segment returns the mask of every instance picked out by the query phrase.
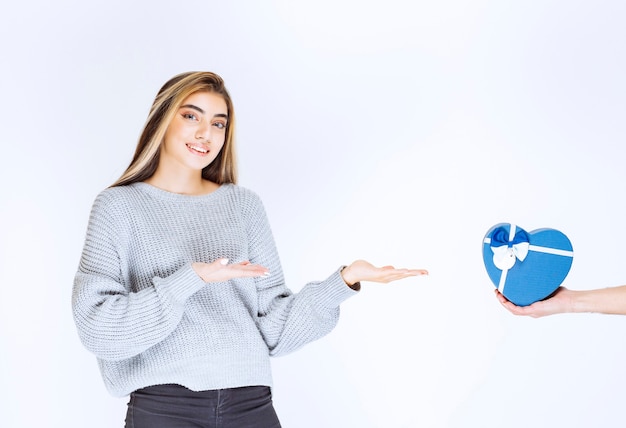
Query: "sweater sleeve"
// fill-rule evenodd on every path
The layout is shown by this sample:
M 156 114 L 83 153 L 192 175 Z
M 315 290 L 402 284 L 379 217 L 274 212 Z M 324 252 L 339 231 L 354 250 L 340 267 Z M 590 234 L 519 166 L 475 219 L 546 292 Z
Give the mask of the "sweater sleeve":
M 292 292 L 286 287 L 275 243 L 263 205 L 258 197 L 247 206 L 249 249 L 250 261 L 269 267 L 270 276 L 256 279 L 258 298 L 258 311 L 257 324 L 272 356 L 284 355 L 326 335 L 336 326 L 339 316 L 339 306 L 343 301 L 357 293 L 346 284 L 341 277 L 339 268 L 325 280 L 307 283 L 297 294 Z
M 137 291 L 133 291 L 129 280 L 123 273 L 121 250 L 130 233 L 126 217 L 110 207 L 110 200 L 101 194 L 93 204 L 82 254 L 72 293 L 72 309 L 79 336 L 84 346 L 98 357 L 105 360 L 122 360 L 135 356 L 166 338 L 177 326 L 182 318 L 185 301 L 205 284 L 187 263 L 166 278 L 154 277 L 149 286 Z

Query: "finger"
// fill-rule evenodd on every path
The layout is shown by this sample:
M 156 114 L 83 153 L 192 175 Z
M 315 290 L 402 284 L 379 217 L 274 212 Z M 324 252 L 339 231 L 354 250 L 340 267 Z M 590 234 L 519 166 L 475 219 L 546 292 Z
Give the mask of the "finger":
M 399 273 L 405 273 L 411 275 L 423 275 L 428 274 L 428 270 L 424 269 L 414 269 L 402 268 L 398 268 L 394 270 Z
M 262 275 L 269 275 L 269 270 L 263 266 L 249 263 L 251 262 L 243 262 L 236 265 L 232 265 L 232 269 L 242 272 L 251 273 L 256 273 Z
M 250 261 L 244 260 L 246 261 L 235 262 L 237 263 L 232 263 L 231 266 L 242 266 L 251 265 Z
M 239 278 L 246 277 L 244 278 L 263 277 L 271 275 L 268 270 L 263 268 L 256 267 L 251 269 L 238 267 L 234 267 L 229 270 L 228 277 L 233 278 Z
M 254 277 L 265 277 L 270 275 L 271 274 L 267 271 L 241 271 L 237 273 L 236 277 L 249 277 L 247 278 Z
M 501 303 L 505 303 L 506 301 L 505 297 L 500 293 L 498 289 L 494 289 L 495 294 L 497 298 L 500 302 Z
M 389 272 L 388 274 L 392 274 L 396 275 L 400 277 L 407 277 L 414 276 L 427 275 L 429 274 L 427 270 L 423 269 L 398 269 L 393 272 L 394 273 Z
M 512 313 L 516 315 L 523 316 L 535 316 L 535 312 L 534 309 L 536 308 L 529 306 L 523 306 L 525 307 L 518 306 L 509 301 L 506 301 L 506 302 L 502 304 Z
M 498 300 L 502 305 L 506 309 L 510 312 L 515 315 L 522 316 L 537 316 L 535 312 L 537 308 L 535 304 L 528 306 L 518 306 L 513 303 L 506 298 L 499 290 L 495 289 L 495 293 Z
M 515 315 L 523 315 L 522 311 L 520 311 L 520 307 L 517 306 L 511 303 L 510 301 L 506 300 L 501 300 L 500 302 L 504 308 Z
M 386 283 L 391 282 L 416 276 L 415 274 L 406 272 L 407 273 L 399 273 L 383 275 L 384 276 L 379 277 L 378 282 L 381 282 Z

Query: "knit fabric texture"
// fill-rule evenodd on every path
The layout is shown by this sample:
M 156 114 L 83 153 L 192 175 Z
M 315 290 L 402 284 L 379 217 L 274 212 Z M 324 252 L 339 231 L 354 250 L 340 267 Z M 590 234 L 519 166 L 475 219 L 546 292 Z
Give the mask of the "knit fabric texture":
M 276 247 L 263 205 L 255 192 L 240 186 L 227 183 L 208 195 L 193 196 L 171 193 L 144 183 L 104 189 L 96 198 L 91 211 L 85 242 L 72 294 L 72 309 L 79 336 L 85 347 L 96 355 L 105 385 L 112 395 L 121 397 L 143 387 L 160 384 L 179 384 L 196 391 L 256 385 L 272 386 L 270 356 L 284 355 L 331 332 L 338 320 L 340 303 L 356 293 L 342 281 L 339 268 L 323 281 L 309 282 L 296 294 L 286 287 Z M 267 267 L 271 273 L 268 277 L 234 279 L 224 282 L 205 283 L 192 268 L 192 262 L 211 262 L 226 257 L 232 264 L 246 260 Z

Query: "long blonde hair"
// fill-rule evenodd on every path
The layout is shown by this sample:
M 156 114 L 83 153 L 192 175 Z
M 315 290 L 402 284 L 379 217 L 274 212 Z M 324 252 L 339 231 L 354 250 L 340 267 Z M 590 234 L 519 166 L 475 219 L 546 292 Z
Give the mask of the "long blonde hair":
M 226 102 L 228 118 L 224 145 L 215 160 L 202 170 L 202 177 L 218 184 L 231 183 L 236 183 L 237 177 L 234 134 L 235 116 L 232 101 L 221 77 L 211 72 L 187 72 L 175 76 L 165 83 L 158 93 L 153 103 L 136 148 L 132 161 L 122 175 L 111 187 L 125 185 L 146 180 L 152 176 L 156 170 L 159 162 L 161 145 L 167 128 L 185 99 L 193 93 L 204 91 L 218 94 L 222 96 Z

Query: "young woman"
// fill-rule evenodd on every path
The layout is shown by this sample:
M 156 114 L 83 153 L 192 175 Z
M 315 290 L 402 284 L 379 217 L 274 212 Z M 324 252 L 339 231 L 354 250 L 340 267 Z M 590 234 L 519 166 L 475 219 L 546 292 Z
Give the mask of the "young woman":
M 331 332 L 338 320 L 340 303 L 358 292 L 361 281 L 388 282 L 428 273 L 419 269 L 397 269 L 391 266 L 377 267 L 361 259 L 338 269 L 324 280 L 306 284 L 296 295 L 286 288 L 277 252 L 263 205 L 255 193 L 236 184 L 234 137 L 235 115 L 232 102 L 221 78 L 211 72 L 193 72 L 176 75 L 161 88 L 152 106 L 131 163 L 118 181 L 98 195 L 92 208 L 83 252 L 75 279 L 72 302 L 74 318 L 83 345 L 96 355 L 106 387 L 115 396 L 130 395 L 126 419 L 126 427 L 280 427 L 271 399 L 270 356 L 288 353 Z

